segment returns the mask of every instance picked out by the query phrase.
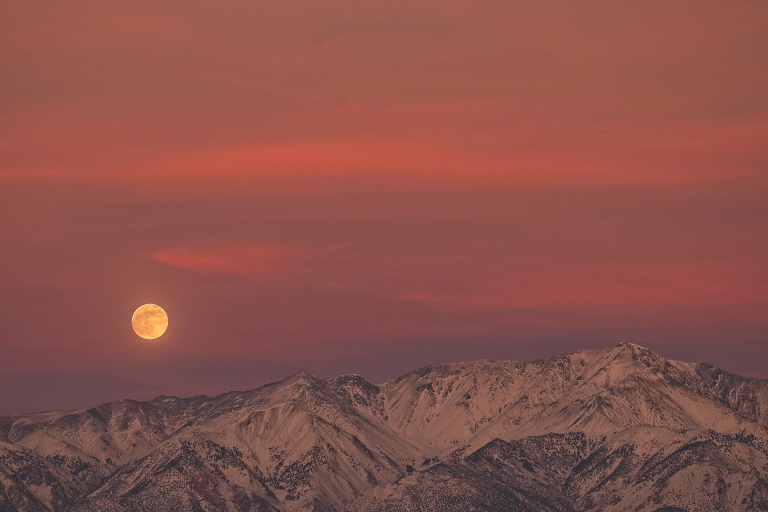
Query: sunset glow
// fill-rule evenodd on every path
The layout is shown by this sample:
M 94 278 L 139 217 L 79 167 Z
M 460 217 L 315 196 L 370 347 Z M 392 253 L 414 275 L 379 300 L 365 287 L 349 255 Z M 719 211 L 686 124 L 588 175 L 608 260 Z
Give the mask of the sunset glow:
M 597 2 L 589 11 L 573 1 L 471 2 L 436 1 L 265 3 L 132 2 L 121 4 L 77 0 L 51 3 L 7 2 L 0 9 L 0 332 L 0 414 L 78 407 L 124 397 L 150 399 L 160 394 L 197 395 L 253 388 L 302 369 L 320 376 L 358 373 L 378 383 L 424 364 L 477 359 L 530 359 L 563 351 L 632 342 L 685 361 L 717 359 L 723 369 L 768 379 L 768 65 L 768 2 Z M 173 326 L 157 344 L 141 343 L 126 322 L 138 304 L 159 303 L 173 315 Z

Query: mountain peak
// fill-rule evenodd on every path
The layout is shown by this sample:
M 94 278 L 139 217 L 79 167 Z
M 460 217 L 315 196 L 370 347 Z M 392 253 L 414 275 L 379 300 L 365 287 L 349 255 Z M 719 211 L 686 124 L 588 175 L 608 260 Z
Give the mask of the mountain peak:
M 622 361 L 627 363 L 638 362 L 646 366 L 667 366 L 670 362 L 652 350 L 637 344 L 629 342 L 621 342 L 614 345 L 602 349 L 582 350 L 577 351 L 570 355 L 561 355 L 574 360 L 581 360 L 593 364 L 600 364 L 611 365 Z
M 634 343 L 627 342 L 623 342 L 614 346 L 612 350 L 621 353 L 629 354 L 634 361 L 640 362 L 646 365 L 660 366 L 666 366 L 669 364 L 667 359 L 652 350 Z
M 607 349 L 609 351 L 622 351 L 637 354 L 653 355 L 657 357 L 662 357 L 652 350 L 646 347 L 630 342 L 621 342 Z
M 618 342 L 613 348 L 635 351 L 643 351 L 648 349 L 637 344 L 630 342 Z
M 324 383 L 324 379 L 317 377 L 306 372 L 302 370 L 300 370 L 295 373 L 284 379 L 280 384 L 285 385 L 296 385 L 313 386 Z
M 615 383 L 639 372 L 644 373 L 649 371 L 657 375 L 663 374 L 669 376 L 678 372 L 679 364 L 670 361 L 649 349 L 634 343 L 624 342 L 598 350 L 588 350 L 578 351 L 567 357 L 587 373 L 581 376 L 583 381 L 596 375 L 611 376 L 605 383 Z

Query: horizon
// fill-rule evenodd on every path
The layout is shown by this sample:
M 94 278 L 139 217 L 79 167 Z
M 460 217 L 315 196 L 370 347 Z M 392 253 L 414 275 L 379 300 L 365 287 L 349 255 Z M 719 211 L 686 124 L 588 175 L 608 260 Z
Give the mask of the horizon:
M 163 394 L 147 399 L 142 399 L 127 397 L 122 397 L 100 403 L 90 404 L 83 407 L 68 409 L 57 409 L 6 414 L 0 412 L 0 415 L 15 417 L 31 416 L 41 414 L 74 412 L 128 400 L 139 403 L 146 403 L 165 398 L 171 398 L 185 400 L 200 399 L 215 400 L 225 395 L 250 392 L 281 383 L 297 375 L 302 374 L 320 380 L 326 381 L 349 376 L 361 378 L 370 384 L 380 387 L 390 382 L 398 380 L 408 375 L 420 372 L 425 369 L 449 365 L 457 365 L 481 362 L 498 363 L 531 363 L 555 358 L 559 356 L 572 356 L 581 352 L 603 352 L 618 348 L 623 345 L 627 345 L 650 351 L 668 361 L 696 364 L 707 364 L 736 376 L 752 380 L 768 380 L 735 374 L 706 361 L 683 361 L 676 359 L 667 358 L 653 350 L 638 344 L 630 342 L 620 342 L 616 344 L 595 349 L 578 349 L 572 352 L 561 352 L 536 359 L 522 360 L 498 359 L 479 359 L 431 364 L 412 369 L 402 374 L 394 376 L 382 382 L 372 382 L 359 373 L 347 373 L 330 376 L 320 376 L 300 369 L 278 380 L 261 384 L 255 387 L 240 389 L 234 389 L 211 395 L 202 394 L 191 396 L 183 396 Z

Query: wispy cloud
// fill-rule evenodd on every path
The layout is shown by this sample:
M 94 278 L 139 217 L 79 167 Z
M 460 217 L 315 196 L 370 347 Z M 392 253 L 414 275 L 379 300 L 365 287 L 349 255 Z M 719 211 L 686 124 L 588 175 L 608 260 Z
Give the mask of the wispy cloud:
M 229 244 L 206 247 L 176 247 L 157 250 L 146 255 L 148 258 L 166 265 L 190 271 L 211 274 L 237 276 L 263 280 L 282 280 L 289 276 L 309 272 L 301 263 L 306 251 L 299 248 L 285 245 L 267 244 Z
M 193 272 L 227 276 L 233 276 L 264 281 L 279 281 L 298 276 L 305 276 L 315 273 L 320 260 L 342 257 L 355 245 L 351 242 L 341 242 L 318 248 L 286 244 L 269 244 L 249 242 L 227 242 L 204 245 L 172 247 L 153 251 L 145 255 L 148 259 L 170 266 Z
M 685 306 L 708 307 L 766 305 L 768 275 L 765 271 L 755 272 L 760 266 L 757 261 L 740 260 L 722 260 L 654 263 L 646 262 L 562 263 L 555 267 L 549 265 L 544 272 L 524 265 L 514 271 L 492 266 L 468 287 L 447 292 L 415 290 L 395 295 L 394 299 L 425 304 L 433 308 L 462 309 L 506 309 L 523 308 L 585 310 L 603 307 L 662 307 Z

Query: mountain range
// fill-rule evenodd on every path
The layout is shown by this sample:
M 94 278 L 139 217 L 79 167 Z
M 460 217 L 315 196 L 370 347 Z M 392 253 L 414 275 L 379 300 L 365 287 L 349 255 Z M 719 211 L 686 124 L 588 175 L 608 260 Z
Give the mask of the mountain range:
M 255 390 L 189 398 L 162 396 L 149 401 L 120 400 L 79 410 L 0 416 L 0 511 L 239 511 L 288 512 L 523 511 L 644 511 L 652 512 L 768 510 L 768 381 L 737 376 L 706 363 L 675 362 L 634 344 L 623 343 L 603 350 L 587 350 L 529 362 L 484 360 L 424 367 L 378 386 L 354 374 L 324 380 L 302 372 Z

